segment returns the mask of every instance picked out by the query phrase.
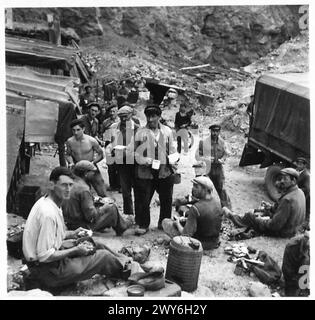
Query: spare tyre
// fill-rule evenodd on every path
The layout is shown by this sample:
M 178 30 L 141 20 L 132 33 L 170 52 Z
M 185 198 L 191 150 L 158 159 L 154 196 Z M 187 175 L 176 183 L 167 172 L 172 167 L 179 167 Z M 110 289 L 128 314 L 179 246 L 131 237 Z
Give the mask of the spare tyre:
M 265 175 L 265 184 L 269 197 L 274 201 L 278 200 L 279 196 L 280 198 L 280 194 L 277 190 L 275 184 L 277 178 L 279 174 L 281 169 L 283 169 L 283 167 L 285 167 L 280 164 L 276 164 L 269 167 L 268 168 Z

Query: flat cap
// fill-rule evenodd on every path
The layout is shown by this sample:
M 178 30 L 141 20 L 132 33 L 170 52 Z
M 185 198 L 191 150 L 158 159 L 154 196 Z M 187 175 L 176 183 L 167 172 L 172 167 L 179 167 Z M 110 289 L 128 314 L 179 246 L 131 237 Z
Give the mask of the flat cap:
M 194 184 L 198 184 L 201 185 L 207 189 L 212 192 L 214 188 L 214 186 L 210 178 L 205 176 L 200 176 L 191 180 Z
M 96 171 L 97 169 L 92 162 L 91 162 L 87 160 L 82 160 L 78 162 L 77 162 L 74 167 L 75 170 L 84 171 Z
M 127 115 L 131 113 L 133 113 L 133 108 L 132 108 L 129 106 L 126 105 L 122 107 L 118 110 L 117 114 L 118 116 L 121 115 Z
M 212 130 L 220 130 L 221 128 L 222 127 L 218 124 L 211 124 L 213 125 L 209 126 L 209 129 Z
M 148 105 L 144 110 L 145 115 L 146 114 L 151 113 L 151 114 L 153 113 L 159 115 L 161 115 L 162 112 L 160 107 L 159 106 L 154 104 L 152 104 Z
M 285 168 L 281 170 L 280 169 L 280 174 L 285 174 L 295 177 L 297 179 L 299 176 L 298 170 L 297 172 L 295 169 L 291 168 Z

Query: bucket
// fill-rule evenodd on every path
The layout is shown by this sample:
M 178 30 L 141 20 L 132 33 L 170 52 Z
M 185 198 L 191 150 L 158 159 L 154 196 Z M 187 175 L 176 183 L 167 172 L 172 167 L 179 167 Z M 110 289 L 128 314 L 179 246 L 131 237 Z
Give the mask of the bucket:
M 170 248 L 168 258 L 166 271 L 165 278 L 176 283 L 180 286 L 183 291 L 191 292 L 197 289 L 200 270 L 201 261 L 203 253 L 203 249 L 201 243 L 197 240 L 190 237 L 184 236 L 177 236 L 172 239 L 170 244 Z

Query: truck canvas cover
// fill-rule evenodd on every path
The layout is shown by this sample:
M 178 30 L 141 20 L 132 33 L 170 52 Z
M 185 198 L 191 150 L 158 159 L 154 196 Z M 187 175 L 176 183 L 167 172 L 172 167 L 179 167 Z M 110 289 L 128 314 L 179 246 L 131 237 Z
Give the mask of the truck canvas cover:
M 253 122 L 249 134 L 249 143 L 253 144 L 259 148 L 268 150 L 286 160 L 291 162 L 295 160 L 297 156 L 310 157 L 310 107 L 309 88 L 308 73 L 292 73 L 288 74 L 266 74 L 262 76 L 257 80 L 255 90 L 253 117 Z

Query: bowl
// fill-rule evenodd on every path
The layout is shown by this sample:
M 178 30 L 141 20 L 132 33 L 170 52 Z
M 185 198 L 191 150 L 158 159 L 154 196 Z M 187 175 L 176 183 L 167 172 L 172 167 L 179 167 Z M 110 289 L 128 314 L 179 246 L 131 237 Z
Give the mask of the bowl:
M 144 296 L 145 288 L 143 286 L 139 285 L 132 285 L 127 288 L 127 292 L 128 296 Z

